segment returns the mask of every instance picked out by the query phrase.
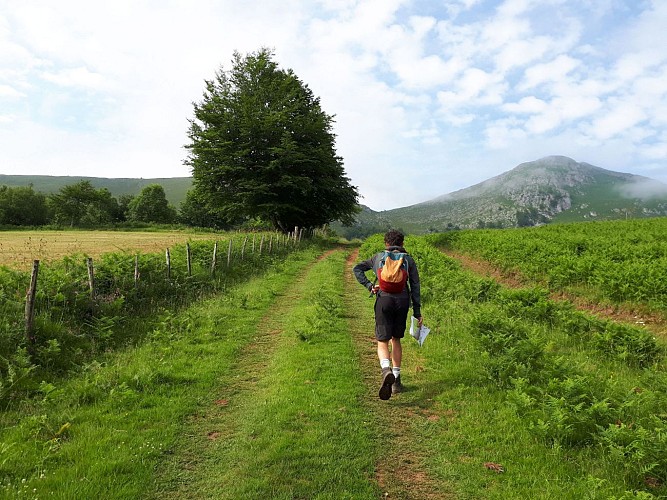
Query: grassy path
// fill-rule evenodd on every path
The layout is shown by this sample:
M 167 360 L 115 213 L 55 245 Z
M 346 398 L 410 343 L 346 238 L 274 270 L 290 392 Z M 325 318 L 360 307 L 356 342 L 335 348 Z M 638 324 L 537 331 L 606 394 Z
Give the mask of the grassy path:
M 426 468 L 427 451 L 415 433 L 414 424 L 421 425 L 439 420 L 440 416 L 433 411 L 433 400 L 429 398 L 428 391 L 415 381 L 423 370 L 424 359 L 414 345 L 407 345 L 414 340 L 408 337 L 403 340 L 404 352 L 402 377 L 405 383 L 405 392 L 395 395 L 388 401 L 382 401 L 377 398 L 380 375 L 379 365 L 376 351 L 377 345 L 373 334 L 374 326 L 372 301 L 353 277 L 352 268 L 358 259 L 358 251 L 354 251 L 348 258 L 345 277 L 345 302 L 350 332 L 354 341 L 365 384 L 365 404 L 371 414 L 375 415 L 380 425 L 378 432 L 381 441 L 382 453 L 376 465 L 376 478 L 385 496 L 391 498 L 433 499 L 450 497 L 449 487 L 444 483 L 436 481 Z
M 377 426 L 362 404 L 365 397 L 356 358 L 343 313 L 341 283 L 345 254 L 336 250 L 308 268 L 273 303 L 261 322 L 253 340 L 240 354 L 211 397 L 211 402 L 188 421 L 176 447 L 174 457 L 160 470 L 153 498 L 376 498 L 381 496 L 373 478 L 378 446 L 374 431 Z
M 437 383 L 421 384 L 416 382 L 424 361 L 415 345 L 405 348 L 405 367 L 406 391 L 388 401 L 380 401 L 377 396 L 379 373 L 373 330 L 373 303 L 352 276 L 352 267 L 358 257 L 358 250 L 348 255 L 336 250 L 327 254 L 300 274 L 286 290 L 278 296 L 260 322 L 252 342 L 245 347 L 204 406 L 187 421 L 172 457 L 160 467 L 151 498 L 372 498 L 417 499 L 455 498 L 447 482 L 432 476 L 427 467 L 429 456 L 424 439 L 441 418 L 447 418 L 448 412 L 438 415 L 432 396 L 440 390 Z
M 278 296 L 260 322 L 254 338 L 241 352 L 206 404 L 187 421 L 172 457 L 160 466 L 151 498 L 358 498 L 429 499 L 453 497 L 445 483 L 432 477 L 426 467 L 427 456 L 423 436 L 440 417 L 430 408 L 434 401 L 427 396 L 436 386 L 419 387 L 414 381 L 423 361 L 416 349 L 406 349 L 404 378 L 414 380 L 406 384 L 406 391 L 388 402 L 379 400 L 377 395 L 379 372 L 373 332 L 372 303 L 353 278 L 351 269 L 359 254 L 334 251 L 327 254 L 300 274 L 286 290 Z M 415 426 L 422 427 L 421 439 L 415 432 Z

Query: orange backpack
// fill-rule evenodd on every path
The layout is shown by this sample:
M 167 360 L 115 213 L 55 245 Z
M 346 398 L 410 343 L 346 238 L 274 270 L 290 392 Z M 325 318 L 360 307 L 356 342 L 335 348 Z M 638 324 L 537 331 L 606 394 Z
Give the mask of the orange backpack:
M 378 275 L 380 290 L 387 293 L 401 293 L 405 287 L 408 277 L 406 253 L 391 251 L 384 251 L 379 264 Z

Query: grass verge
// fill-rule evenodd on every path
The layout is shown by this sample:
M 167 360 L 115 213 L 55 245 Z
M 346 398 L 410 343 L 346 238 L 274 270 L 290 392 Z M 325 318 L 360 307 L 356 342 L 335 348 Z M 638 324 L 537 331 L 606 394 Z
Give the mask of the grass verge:
M 175 441 L 181 433 L 183 420 L 210 399 L 211 392 L 234 364 L 240 350 L 254 338 L 257 325 L 276 296 L 284 291 L 307 263 L 317 256 L 316 249 L 308 249 L 291 255 L 265 275 L 230 289 L 224 296 L 204 301 L 179 313 L 167 313 L 141 346 L 113 353 L 102 363 L 94 361 L 83 367 L 81 374 L 57 387 L 52 384 L 42 384 L 41 399 L 28 400 L 17 409 L 3 413 L 0 446 L 0 496 L 5 498 L 65 498 L 69 499 L 112 498 L 124 499 L 141 497 L 150 483 L 157 464 L 172 454 Z

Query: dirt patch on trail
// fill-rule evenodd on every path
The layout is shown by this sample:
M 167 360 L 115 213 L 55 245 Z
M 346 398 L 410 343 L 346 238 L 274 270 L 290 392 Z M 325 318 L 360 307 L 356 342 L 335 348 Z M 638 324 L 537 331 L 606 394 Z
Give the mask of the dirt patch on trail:
M 632 324 L 639 327 L 644 327 L 653 333 L 667 339 L 667 319 L 664 315 L 628 306 L 604 304 L 598 303 L 572 293 L 561 291 L 550 291 L 550 299 L 557 301 L 567 301 L 571 303 L 579 310 L 587 312 L 601 318 L 624 323 Z M 446 250 L 441 250 L 445 254 L 461 263 L 464 268 L 476 274 L 488 277 L 509 288 L 520 288 L 533 285 L 541 285 L 522 276 L 517 271 L 505 272 L 489 262 L 467 254 Z
M 384 452 L 376 466 L 375 478 L 382 491 L 383 498 L 396 499 L 422 499 L 429 500 L 455 498 L 454 494 L 447 490 L 447 486 L 430 474 L 426 465 L 428 456 L 420 446 L 411 429 L 417 417 L 432 421 L 447 417 L 431 410 L 425 411 L 422 404 L 409 392 L 394 396 L 388 401 L 381 401 L 378 397 L 380 375 L 375 338 L 371 336 L 374 324 L 363 319 L 356 312 L 360 308 L 372 307 L 371 298 L 367 303 L 358 301 L 358 292 L 359 286 L 352 272 L 353 267 L 358 261 L 359 249 L 349 255 L 346 266 L 347 270 L 345 282 L 346 290 L 345 298 L 348 314 L 349 328 L 354 340 L 367 392 L 363 402 L 373 416 L 375 423 L 378 427 L 379 444 Z M 413 368 L 418 372 L 419 360 L 412 360 Z

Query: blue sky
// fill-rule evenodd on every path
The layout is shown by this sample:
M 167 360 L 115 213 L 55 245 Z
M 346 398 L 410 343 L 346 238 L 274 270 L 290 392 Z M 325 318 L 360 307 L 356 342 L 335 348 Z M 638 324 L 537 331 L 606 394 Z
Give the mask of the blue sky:
M 347 174 L 363 195 L 361 202 L 377 210 L 409 205 L 464 188 L 510 169 L 520 163 L 556 153 L 608 169 L 644 175 L 667 183 L 667 2 L 660 0 L 440 0 L 244 0 L 174 0 L 97 2 L 88 0 L 4 0 L 0 5 L 0 173 L 154 178 L 190 175 L 183 163 L 192 103 L 201 99 L 205 79 L 210 79 L 221 65 L 228 69 L 233 51 L 250 52 L 264 46 L 274 48 L 278 64 L 291 69 L 319 96 L 325 112 L 335 115 L 338 153 L 343 157 Z

